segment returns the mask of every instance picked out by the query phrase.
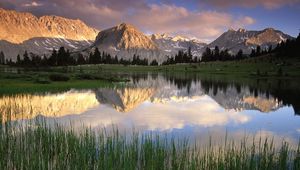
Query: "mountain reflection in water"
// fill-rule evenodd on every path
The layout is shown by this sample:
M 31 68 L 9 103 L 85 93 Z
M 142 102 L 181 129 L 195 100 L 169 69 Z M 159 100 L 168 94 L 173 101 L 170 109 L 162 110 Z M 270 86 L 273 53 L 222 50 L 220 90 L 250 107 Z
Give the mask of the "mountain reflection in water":
M 174 82 L 166 80 L 163 76 L 158 76 L 154 78 L 150 76 L 146 79 L 140 79 L 139 81 L 135 81 L 130 87 L 126 87 L 115 89 L 99 89 L 95 91 L 99 103 L 110 105 L 118 111 L 122 112 L 126 112 L 130 111 L 144 102 L 147 101 L 154 103 L 165 103 L 169 101 L 183 101 L 207 95 L 225 109 L 230 110 L 232 109 L 237 111 L 246 110 L 257 110 L 261 112 L 268 112 L 276 110 L 282 106 L 282 103 L 271 95 L 264 93 L 254 94 L 249 87 L 240 87 L 239 90 L 232 85 L 225 88 L 214 87 L 212 88 L 208 88 L 201 83 L 201 81 L 193 82 L 186 87 L 181 84 L 179 85 Z
M 178 78 L 170 76 L 156 75 L 148 75 L 138 76 L 130 75 L 131 82 L 124 87 L 108 88 L 103 88 L 79 91 L 73 90 L 66 92 L 54 94 L 22 94 L 14 96 L 4 96 L 0 98 L 0 111 L 3 113 L 11 113 L 12 120 L 17 120 L 26 119 L 22 122 L 30 121 L 35 118 L 42 117 L 51 124 L 57 123 L 69 126 L 71 121 L 73 128 L 82 128 L 83 124 L 94 128 L 109 127 L 113 124 L 122 129 L 135 128 L 141 131 L 171 131 L 195 136 L 199 133 L 204 133 L 208 130 L 214 133 L 213 135 L 227 131 L 240 134 L 245 131 L 257 135 L 259 131 L 281 137 L 291 137 L 295 139 L 299 137 L 300 129 L 300 117 L 297 116 L 298 100 L 292 100 L 296 97 L 290 95 L 294 93 L 285 94 L 286 91 L 280 91 L 270 88 L 264 89 L 245 84 L 228 83 L 221 81 L 214 81 L 206 79 L 190 78 Z

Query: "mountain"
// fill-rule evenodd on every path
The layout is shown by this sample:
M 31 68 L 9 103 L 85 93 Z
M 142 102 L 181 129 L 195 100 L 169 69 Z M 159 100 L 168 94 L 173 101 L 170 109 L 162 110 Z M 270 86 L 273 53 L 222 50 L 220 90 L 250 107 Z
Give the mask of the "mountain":
M 10 10 L 0 9 L 0 50 L 4 52 L 7 58 L 11 58 L 15 59 L 18 54 L 23 54 L 25 50 L 37 54 L 41 55 L 52 51 L 53 48 L 57 49 L 61 46 L 65 46 L 67 48 L 71 50 L 78 50 L 91 44 L 99 31 L 88 26 L 80 20 L 69 19 L 57 16 L 48 16 L 36 17 L 30 13 L 26 13 Z
M 163 50 L 164 51 L 171 53 L 172 55 L 176 54 L 179 50 L 187 51 L 187 50 L 190 46 L 193 56 L 201 56 L 201 50 L 206 44 L 196 39 L 192 39 L 182 36 L 177 36 L 173 37 L 166 34 L 153 34 L 149 37 L 151 37 L 151 40 L 155 42 L 159 48 Z
M 271 45 L 274 47 L 279 43 L 288 39 L 292 39 L 294 38 L 278 30 L 276 30 L 272 28 L 267 28 L 263 30 L 259 31 L 249 31 L 240 28 L 236 31 L 232 29 L 230 29 L 207 46 L 213 49 L 216 45 L 217 46 L 221 49 L 227 49 L 231 51 L 233 53 L 237 53 L 241 48 L 245 54 L 250 54 L 252 49 L 256 49 L 258 45 L 262 47 L 262 49 L 267 48 Z
M 96 38 L 95 43 L 94 45 L 98 47 L 122 49 L 126 50 L 135 49 L 139 49 L 156 50 L 157 48 L 154 42 L 153 42 L 146 36 L 136 28 L 129 24 L 123 23 L 119 25 L 100 32 Z
M 102 31 L 98 34 L 94 43 L 87 52 L 92 52 L 97 47 L 101 51 L 105 51 L 113 56 L 117 55 L 117 56 L 127 60 L 132 59 L 134 55 L 138 56 L 142 59 L 146 58 L 150 61 L 155 60 L 163 62 L 166 54 L 166 53 L 160 50 L 154 41 L 153 41 L 147 36 L 132 25 L 123 23 L 116 26 Z
M 199 51 L 206 44 L 199 41 L 195 39 L 189 39 L 182 36 L 178 36 L 172 37 L 165 34 L 160 34 L 146 35 L 131 24 L 124 23 L 100 32 L 96 38 L 95 42 L 88 51 L 89 52 L 93 51 L 97 47 L 100 51 L 104 51 L 109 53 L 114 56 L 116 55 L 125 59 L 132 59 L 134 55 L 138 55 L 141 59 L 146 58 L 150 61 L 155 59 L 160 63 L 166 60 L 168 56 L 175 55 L 180 50 L 188 51 L 186 50 L 191 47 L 193 55 L 200 55 Z

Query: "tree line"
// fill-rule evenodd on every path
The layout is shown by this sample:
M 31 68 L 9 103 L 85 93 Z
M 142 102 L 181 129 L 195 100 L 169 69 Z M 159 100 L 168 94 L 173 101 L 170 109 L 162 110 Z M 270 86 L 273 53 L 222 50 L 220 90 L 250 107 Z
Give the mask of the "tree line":
M 104 52 L 100 52 L 98 48 L 97 48 L 87 56 L 85 56 L 80 53 L 71 55 L 70 51 L 65 49 L 64 47 L 60 47 L 58 51 L 54 49 L 49 57 L 45 56 L 40 56 L 32 54 L 28 54 L 26 50 L 22 57 L 19 54 L 16 61 L 5 59 L 5 55 L 1 50 L 0 55 L 0 64 L 6 64 L 14 66 L 30 67 L 41 66 L 63 66 L 72 65 L 95 64 L 112 64 L 135 65 L 151 65 L 155 66 L 160 64 L 155 60 L 150 61 L 146 58 L 142 58 L 138 55 L 133 56 L 132 60 L 128 59 L 118 58 L 118 56 L 112 56 L 108 53 Z M 162 63 L 162 65 L 176 64 L 181 63 L 194 63 L 216 61 L 223 61 L 242 60 L 250 57 L 256 57 L 267 54 L 275 54 L 276 57 L 286 57 L 291 58 L 300 56 L 300 33 L 296 39 L 289 40 L 280 43 L 274 48 L 271 46 L 265 49 L 263 49 L 259 46 L 252 50 L 250 55 L 245 55 L 242 50 L 239 50 L 237 54 L 234 55 L 230 53 L 228 49 L 222 50 L 217 46 L 213 49 L 207 47 L 203 53 L 201 59 L 198 57 L 193 57 L 192 52 L 190 46 L 187 51 L 179 50 L 175 56 L 167 56 L 167 60 Z
M 65 49 L 64 47 L 60 47 L 58 51 L 54 49 L 49 57 L 45 55 L 41 57 L 41 56 L 30 54 L 26 51 L 24 53 L 22 57 L 19 54 L 15 62 L 10 59 L 5 61 L 3 52 L 0 53 L 0 64 L 7 64 L 13 66 L 29 67 L 48 66 L 64 66 L 73 65 L 96 64 L 112 64 L 135 65 L 158 65 L 158 61 L 154 60 L 149 63 L 147 58 L 141 59 L 139 55 L 134 55 L 132 60 L 127 60 L 122 58 L 120 59 L 116 56 L 112 57 L 109 53 L 103 52 L 101 53 L 98 48 L 95 48 L 94 52 L 91 52 L 89 56 L 86 57 L 80 53 L 79 54 L 71 55 L 70 51 Z
M 292 39 L 292 40 L 289 39 L 284 42 L 281 43 L 277 45 L 277 46 L 273 51 L 276 57 L 281 58 L 285 57 L 290 58 L 296 58 L 296 57 L 300 58 L 300 32 L 296 39 Z
M 203 53 L 201 59 L 199 58 L 201 57 L 193 57 L 191 50 L 191 48 L 188 48 L 187 52 L 185 52 L 181 50 L 174 56 L 176 57 L 167 57 L 167 60 L 161 64 L 164 65 L 174 64 L 181 63 L 196 63 L 214 61 L 222 61 L 237 60 L 241 60 L 246 58 L 247 56 L 243 54 L 243 51 L 241 50 L 235 55 L 230 54 L 229 52 L 230 51 L 226 49 L 224 50 L 220 50 L 218 46 L 214 46 L 216 47 L 213 49 L 207 47 Z

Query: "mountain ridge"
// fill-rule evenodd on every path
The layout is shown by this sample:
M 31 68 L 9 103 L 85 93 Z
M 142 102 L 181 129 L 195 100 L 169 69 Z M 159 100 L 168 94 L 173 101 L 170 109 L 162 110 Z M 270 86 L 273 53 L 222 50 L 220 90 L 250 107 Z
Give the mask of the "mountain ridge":
M 30 13 L 24 12 L 19 12 L 12 10 L 7 10 L 0 7 L 0 51 L 3 51 L 6 57 L 15 60 L 18 54 L 22 56 L 25 51 L 39 55 L 50 54 L 53 49 L 57 49 L 61 46 L 64 46 L 69 49 L 73 50 L 77 50 L 90 45 L 94 40 L 98 32 L 98 30 L 88 26 L 83 22 L 79 19 L 75 20 L 52 15 L 53 16 L 45 16 L 37 17 Z
M 241 28 L 237 30 L 230 29 L 222 34 L 215 40 L 206 47 L 213 48 L 217 46 L 221 49 L 227 49 L 233 53 L 237 53 L 240 49 L 243 50 L 244 54 L 250 54 L 252 49 L 254 49 L 258 46 L 261 46 L 263 50 L 264 49 L 268 48 L 270 46 L 274 47 L 279 43 L 288 39 L 293 39 L 293 37 L 280 31 L 273 28 L 264 28 L 266 29 L 255 31 L 257 30 L 248 30 Z
M 98 30 L 94 28 L 89 27 L 82 21 L 78 19 L 75 20 L 53 15 L 37 17 L 30 13 L 25 12 L 25 13 L 12 10 L 6 10 L 0 7 L 0 28 L 1 32 L 0 39 L 4 39 L 9 42 L 18 44 L 23 42 L 32 38 L 41 37 L 46 37 L 63 38 L 73 40 L 94 40 Z

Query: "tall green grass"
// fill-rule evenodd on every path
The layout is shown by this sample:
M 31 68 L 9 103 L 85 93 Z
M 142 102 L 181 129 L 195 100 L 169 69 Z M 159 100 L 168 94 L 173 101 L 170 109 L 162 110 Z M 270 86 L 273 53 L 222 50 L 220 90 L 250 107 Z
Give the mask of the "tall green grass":
M 258 142 L 254 142 L 249 146 L 245 140 L 239 143 L 229 142 L 227 139 L 223 145 L 215 146 L 210 143 L 206 146 L 199 146 L 196 144 L 191 144 L 188 139 L 182 139 L 170 138 L 164 135 L 131 133 L 130 135 L 123 135 L 116 128 L 110 132 L 104 129 L 97 131 L 87 128 L 79 132 L 75 132 L 72 128 L 67 130 L 57 125 L 53 128 L 48 127 L 45 123 L 41 123 L 33 125 L 15 125 L 9 122 L 0 125 L 0 169 L 106 169 L 192 169 L 241 169 L 245 170 L 249 169 L 300 169 L 300 149 L 291 147 L 287 142 L 282 142 L 281 146 L 275 147 L 272 140 L 265 139 Z

